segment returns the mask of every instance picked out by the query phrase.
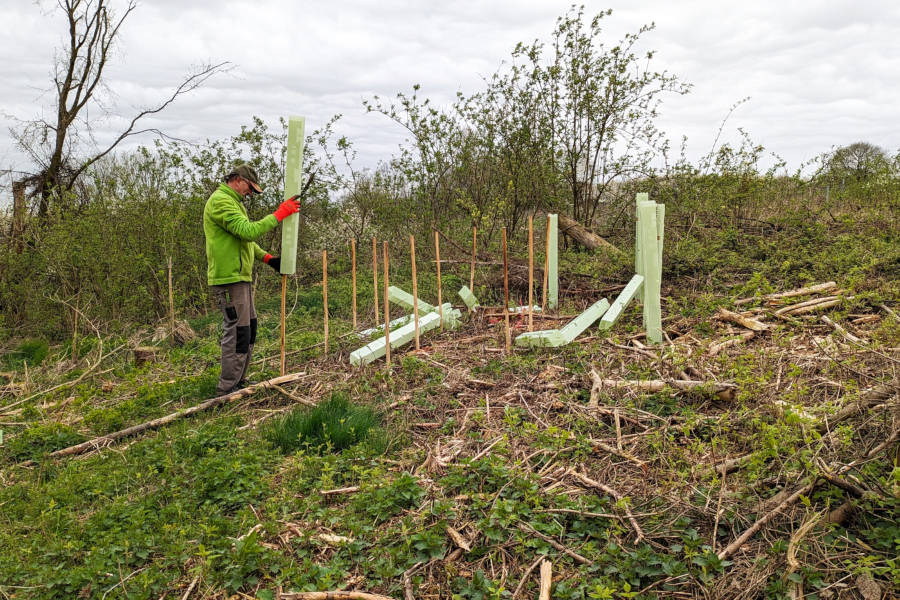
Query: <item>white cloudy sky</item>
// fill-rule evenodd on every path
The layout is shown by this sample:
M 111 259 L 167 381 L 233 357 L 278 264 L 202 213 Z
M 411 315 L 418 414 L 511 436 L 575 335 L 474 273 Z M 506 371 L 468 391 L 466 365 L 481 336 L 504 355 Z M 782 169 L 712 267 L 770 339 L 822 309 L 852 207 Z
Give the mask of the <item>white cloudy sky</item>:
M 230 61 L 235 67 L 177 103 L 151 123 L 170 134 L 197 142 L 233 135 L 256 114 L 273 125 L 279 116 L 306 114 L 309 126 L 321 125 L 333 113 L 344 113 L 340 130 L 359 150 L 361 166 L 371 166 L 395 153 L 404 133 L 385 117 L 365 113 L 361 101 L 374 95 L 389 96 L 421 83 L 421 94 L 439 102 L 480 88 L 482 78 L 494 73 L 517 41 L 549 38 L 557 17 L 569 10 L 569 0 L 459 0 L 453 1 L 367 0 L 143 0 L 125 23 L 114 65 L 108 71 L 108 85 L 116 95 L 111 118 L 97 132 L 104 139 L 138 108 L 150 106 L 166 96 L 193 64 Z M 647 48 L 656 49 L 655 68 L 672 72 L 694 86 L 690 95 L 666 97 L 659 123 L 675 143 L 687 135 L 692 159 L 708 151 L 731 104 L 750 96 L 727 121 L 723 139 L 736 139 L 738 126 L 748 131 L 755 140 L 786 159 L 792 169 L 832 147 L 864 139 L 896 153 L 900 145 L 900 3 L 889 0 L 681 0 L 612 0 L 586 3 L 588 15 L 610 7 L 614 14 L 605 21 L 609 44 L 643 24 L 655 22 L 657 28 L 643 37 Z M 65 25 L 53 0 L 0 0 L 0 22 L 6 24 L 0 42 L 2 85 L 0 89 L 0 169 L 28 169 L 29 163 L 15 148 L 7 129 L 20 119 L 52 114 L 49 78 L 55 48 L 62 44 Z

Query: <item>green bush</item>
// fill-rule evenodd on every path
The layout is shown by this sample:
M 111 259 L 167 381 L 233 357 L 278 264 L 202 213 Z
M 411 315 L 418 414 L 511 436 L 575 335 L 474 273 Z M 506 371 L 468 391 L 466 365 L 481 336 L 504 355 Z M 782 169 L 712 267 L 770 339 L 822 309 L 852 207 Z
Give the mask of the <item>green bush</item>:
M 334 392 L 329 399 L 312 409 L 297 409 L 271 423 L 264 433 L 264 437 L 284 453 L 289 453 L 303 447 L 320 451 L 325 448 L 335 451 L 339 451 L 366 439 L 370 430 L 377 424 L 377 417 L 371 408 L 351 404 L 347 395 Z

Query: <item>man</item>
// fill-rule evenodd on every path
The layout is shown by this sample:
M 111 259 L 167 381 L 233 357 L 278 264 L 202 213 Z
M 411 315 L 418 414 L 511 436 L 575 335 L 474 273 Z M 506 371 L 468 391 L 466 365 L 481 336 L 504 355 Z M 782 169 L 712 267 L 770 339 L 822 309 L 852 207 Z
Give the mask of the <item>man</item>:
M 221 344 L 221 373 L 217 388 L 220 396 L 247 386 L 246 376 L 257 331 L 257 318 L 251 285 L 253 261 L 258 258 L 280 273 L 280 259 L 264 251 L 254 240 L 277 226 L 286 217 L 299 211 L 297 195 L 285 201 L 271 214 L 258 221 L 250 221 L 242 199 L 253 194 L 262 192 L 256 172 L 248 165 L 243 163 L 235 166 L 209 198 L 202 213 L 208 263 L 208 282 L 223 313 L 224 331 Z

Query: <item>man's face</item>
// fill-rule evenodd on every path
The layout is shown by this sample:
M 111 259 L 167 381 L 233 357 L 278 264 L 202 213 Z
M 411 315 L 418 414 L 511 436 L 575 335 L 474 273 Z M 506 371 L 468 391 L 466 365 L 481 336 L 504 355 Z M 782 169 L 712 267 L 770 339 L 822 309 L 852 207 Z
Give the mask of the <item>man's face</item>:
M 239 185 L 237 190 L 239 194 L 245 197 L 251 196 L 254 192 L 253 188 L 249 181 L 239 176 Z

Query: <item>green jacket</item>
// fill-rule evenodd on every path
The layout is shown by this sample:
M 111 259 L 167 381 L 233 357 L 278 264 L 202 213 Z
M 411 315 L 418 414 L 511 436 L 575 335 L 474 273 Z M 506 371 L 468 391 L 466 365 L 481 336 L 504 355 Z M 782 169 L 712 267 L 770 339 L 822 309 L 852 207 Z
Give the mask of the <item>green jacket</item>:
M 271 213 L 261 220 L 253 222 L 248 219 L 247 211 L 241 201 L 240 195 L 226 184 L 220 184 L 217 190 L 209 197 L 203 212 L 203 224 L 206 242 L 206 251 L 208 262 L 208 285 L 220 285 L 252 280 L 252 268 L 254 258 L 262 260 L 267 254 L 254 240 L 277 226 L 278 222 L 275 216 Z

